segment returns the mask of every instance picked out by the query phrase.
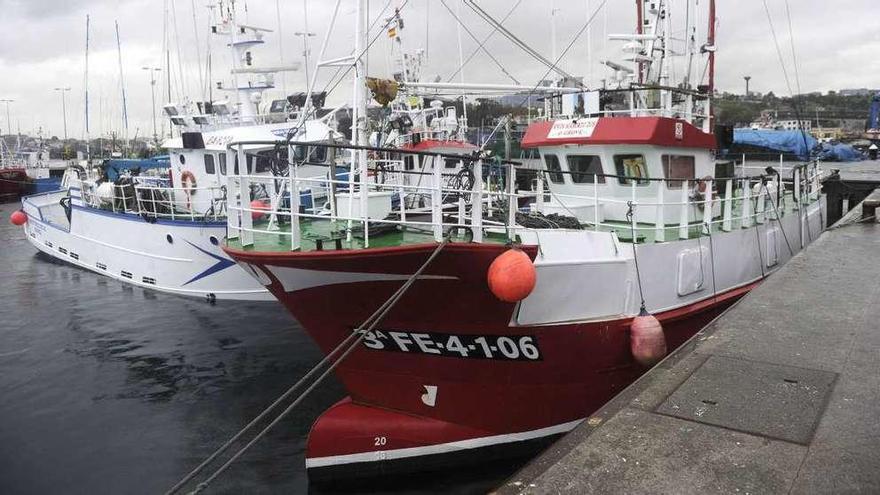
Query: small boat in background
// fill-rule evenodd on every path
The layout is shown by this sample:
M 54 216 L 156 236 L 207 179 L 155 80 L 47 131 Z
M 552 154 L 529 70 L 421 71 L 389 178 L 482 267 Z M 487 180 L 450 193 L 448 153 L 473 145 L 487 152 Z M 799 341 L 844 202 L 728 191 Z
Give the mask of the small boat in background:
M 237 23 L 234 8 L 223 10 L 219 24 L 211 30 L 229 46 L 234 62 L 228 99 L 210 102 L 167 104 L 163 108 L 179 135 L 162 144 L 168 156 L 139 160 L 112 159 L 97 163 L 85 160 L 66 168 L 61 187 L 22 198 L 24 228 L 28 239 L 39 252 L 126 283 L 178 295 L 217 300 L 269 300 L 272 296 L 223 252 L 220 244 L 226 233 L 226 203 L 228 194 L 241 194 L 227 189 L 227 176 L 243 173 L 270 175 L 270 157 L 285 162 L 289 147 L 277 148 L 273 142 L 292 133 L 305 142 L 341 141 L 342 136 L 333 129 L 335 112 L 327 112 L 318 120 L 301 119 L 284 99 L 281 112 L 276 111 L 276 102 L 259 105 L 264 93 L 274 88 L 272 75 L 289 67 L 253 68 L 253 49 L 263 44 L 264 29 Z M 307 177 L 310 170 L 318 175 L 299 201 L 323 205 L 325 190 L 321 185 L 327 177 L 325 162 L 335 160 L 332 155 L 309 156 L 314 166 L 301 169 Z M 247 161 L 227 149 L 228 143 L 244 140 L 269 143 L 250 147 Z M 268 193 L 253 191 L 254 201 L 261 206 Z M 51 169 L 38 160 L 33 169 L 41 173 Z M 305 148 L 289 149 L 295 153 L 305 153 Z M 289 194 L 280 200 L 290 202 Z M 9 174 L 19 173 L 17 169 L 10 169 Z M 19 174 L 26 178 L 23 166 Z

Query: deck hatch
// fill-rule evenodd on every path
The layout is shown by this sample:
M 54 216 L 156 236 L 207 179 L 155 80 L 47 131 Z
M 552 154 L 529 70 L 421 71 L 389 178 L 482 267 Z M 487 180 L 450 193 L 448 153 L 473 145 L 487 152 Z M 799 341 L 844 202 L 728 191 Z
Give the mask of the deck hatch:
M 836 374 L 831 372 L 771 364 L 717 356 L 712 356 L 689 377 L 656 411 L 662 414 L 757 435 L 806 445 L 810 443 L 836 378 Z

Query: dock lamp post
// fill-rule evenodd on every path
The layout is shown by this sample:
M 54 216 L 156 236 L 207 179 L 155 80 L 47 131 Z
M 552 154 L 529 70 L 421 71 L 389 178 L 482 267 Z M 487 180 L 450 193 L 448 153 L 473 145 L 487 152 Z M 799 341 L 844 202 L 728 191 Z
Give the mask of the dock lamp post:
M 155 73 L 161 71 L 161 68 L 149 67 L 142 67 L 143 70 L 149 71 L 150 75 L 151 94 L 152 108 L 152 116 L 153 138 L 155 145 L 158 147 L 157 126 L 156 119 L 155 88 L 156 84 L 156 80 Z
M 0 99 L 0 103 L 5 103 L 6 105 L 7 132 L 7 134 L 12 134 L 11 131 L 11 122 L 10 115 L 9 104 L 15 101 L 16 100 L 10 99 Z
M 66 97 L 65 93 L 72 89 L 69 87 L 58 87 L 53 90 L 61 92 L 62 106 L 63 119 L 64 141 L 66 142 L 68 138 L 68 134 L 66 118 Z

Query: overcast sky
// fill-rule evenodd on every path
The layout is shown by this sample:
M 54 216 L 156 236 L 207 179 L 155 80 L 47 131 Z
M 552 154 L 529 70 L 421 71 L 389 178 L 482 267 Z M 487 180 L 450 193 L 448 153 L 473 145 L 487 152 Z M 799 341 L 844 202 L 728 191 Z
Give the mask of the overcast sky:
M 86 14 L 91 17 L 91 48 L 89 73 L 91 134 L 122 128 L 122 101 L 114 22 L 118 21 L 121 37 L 124 86 L 127 94 L 130 135 L 152 134 L 149 76 L 142 66 L 164 66 L 162 48 L 165 4 L 172 16 L 169 26 L 174 77 L 182 66 L 184 81 L 174 83 L 176 94 L 184 89 L 195 99 L 199 98 L 198 58 L 205 59 L 209 0 L 0 0 L 0 99 L 15 99 L 10 106 L 12 124 L 29 133 L 42 126 L 44 135 L 62 135 L 61 97 L 54 87 L 72 87 L 67 96 L 68 134 L 78 138 L 84 133 L 84 66 Z M 800 84 L 803 92 L 880 86 L 880 7 L 875 0 L 789 0 Z M 723 91 L 744 92 L 743 75 L 752 75 L 751 90 L 787 95 L 787 89 L 762 0 L 718 0 L 718 40 L 717 85 Z M 603 0 L 556 0 L 557 50 L 560 55 L 594 11 L 598 11 L 591 25 L 589 41 L 585 33 L 574 43 L 560 64 L 568 73 L 591 76 L 595 86 L 608 73 L 598 60 L 620 58 L 620 42 L 604 42 L 606 12 L 599 9 Z M 458 67 L 457 23 L 440 0 L 390 0 L 392 6 L 402 4 L 407 48 L 427 48 L 427 64 L 423 71 L 423 79 L 449 78 Z M 302 41 L 293 34 L 304 29 L 302 0 L 280 0 L 283 46 L 278 45 L 276 0 L 237 0 L 240 20 L 277 31 L 268 34 L 266 46 L 254 52 L 255 65 L 278 65 L 282 47 L 286 63 L 302 59 Z M 552 51 L 551 0 L 522 0 L 505 25 L 525 42 L 549 58 Z M 524 85 L 534 85 L 547 71 L 497 33 L 485 46 L 512 77 Z M 792 85 L 796 86 L 785 0 L 767 0 Z M 327 57 L 341 56 L 351 52 L 354 0 L 345 0 Z M 607 33 L 633 32 L 635 11 L 633 0 L 607 0 Z M 466 82 L 513 82 L 487 55 L 480 53 L 467 65 L 464 73 Z M 316 57 L 329 22 L 333 0 L 308 0 L 309 30 L 318 34 L 312 41 L 312 55 Z M 371 51 L 370 74 L 385 77 L 389 71 L 389 38 L 380 35 Z M 493 30 L 464 6 L 461 17 L 468 29 L 480 40 Z M 500 20 L 516 4 L 516 0 L 477 0 L 485 10 Z M 215 40 L 214 81 L 223 77 L 229 63 L 221 43 Z M 289 92 L 305 88 L 302 71 L 286 75 Z M 465 58 L 478 46 L 466 31 L 461 34 Z M 683 25 L 686 0 L 672 1 L 678 24 Z M 330 98 L 339 102 L 348 97 L 350 85 L 347 80 Z M 389 0 L 370 0 L 371 18 L 377 17 Z M 0 106 L 0 129 L 6 134 L 5 107 Z M 701 19 L 705 19 L 708 0 L 699 0 Z M 444 0 L 455 11 L 459 0 Z M 160 105 L 164 93 L 156 93 Z

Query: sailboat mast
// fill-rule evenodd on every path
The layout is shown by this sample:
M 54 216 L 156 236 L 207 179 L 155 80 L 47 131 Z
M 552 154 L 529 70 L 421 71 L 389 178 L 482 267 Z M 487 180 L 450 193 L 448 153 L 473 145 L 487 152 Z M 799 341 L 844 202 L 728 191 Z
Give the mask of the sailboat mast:
M 200 90 L 199 92 L 201 100 L 205 101 L 205 91 L 204 80 L 202 70 L 201 54 L 199 38 L 199 32 L 196 14 L 195 0 L 191 0 L 191 5 L 194 35 L 197 60 L 197 64 Z
M 88 84 L 89 80 L 88 73 L 89 66 L 90 22 L 90 18 L 87 13 L 86 20 L 86 38 L 85 61 L 85 126 L 86 148 L 86 159 L 90 161 L 90 141 L 89 118 L 89 93 Z
M 119 32 L 118 21 L 115 21 L 115 26 L 117 42 L 118 59 L 120 84 L 121 88 L 123 125 L 124 133 L 123 135 L 124 139 L 123 152 L 129 144 L 128 139 L 129 124 L 128 126 L 127 104 L 123 72 L 123 68 L 120 36 Z

